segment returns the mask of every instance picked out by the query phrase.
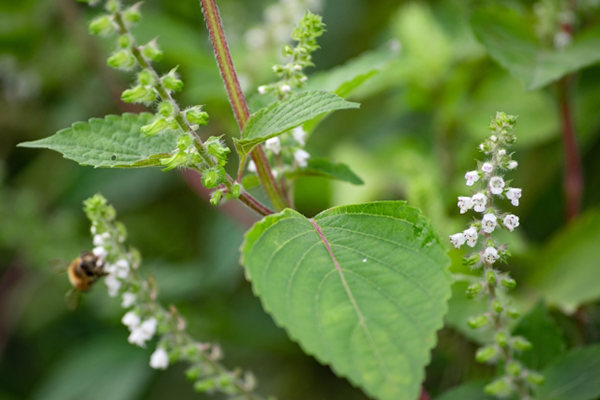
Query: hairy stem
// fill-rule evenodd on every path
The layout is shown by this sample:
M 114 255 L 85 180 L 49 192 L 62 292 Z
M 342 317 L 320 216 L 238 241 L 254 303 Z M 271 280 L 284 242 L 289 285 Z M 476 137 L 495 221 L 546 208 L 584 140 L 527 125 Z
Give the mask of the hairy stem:
M 582 171 L 580 157 L 576 140 L 573 122 L 572 118 L 571 107 L 568 90 L 568 84 L 569 76 L 566 76 L 557 83 L 558 87 L 558 94 L 560 111 L 562 123 L 562 133 L 565 152 L 565 165 L 566 171 L 565 176 L 564 187 L 567 205 L 566 206 L 567 218 L 570 220 L 574 219 L 579 213 L 582 194 L 584 184 Z
M 203 10 L 207 26 L 215 52 L 216 57 L 232 108 L 241 132 L 242 131 L 250 115 L 246 101 L 243 95 L 227 43 L 224 33 L 218 9 L 214 0 L 201 0 Z M 277 211 L 281 211 L 289 206 L 283 194 L 277 184 L 274 177 L 265 153 L 261 144 L 251 152 L 251 156 L 256 166 L 258 175 L 261 183 L 273 205 Z
M 195 139 L 198 144 L 196 147 L 201 157 L 209 166 L 213 167 L 215 163 L 202 145 L 204 143 L 198 134 L 187 121 L 177 103 L 172 97 L 168 90 L 164 86 L 158 74 L 154 69 L 149 61 L 143 56 L 135 39 L 128 29 L 120 12 L 115 12 L 114 17 L 120 34 L 129 36 L 131 41 L 130 49 L 137 62 L 139 63 L 140 67 L 149 71 L 153 74 L 157 83 L 155 88 L 162 100 L 167 101 L 172 104 L 175 114 L 175 120 L 182 131 L 187 132 Z M 260 215 L 264 216 L 274 213 L 244 190 L 238 199 Z M 227 181 L 226 185 L 229 190 L 234 181 L 227 173 Z

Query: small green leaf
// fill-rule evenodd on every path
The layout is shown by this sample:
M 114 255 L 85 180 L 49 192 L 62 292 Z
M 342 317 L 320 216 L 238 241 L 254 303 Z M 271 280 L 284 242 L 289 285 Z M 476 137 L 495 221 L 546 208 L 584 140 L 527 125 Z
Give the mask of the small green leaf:
M 450 292 L 449 260 L 444 246 L 426 218 L 418 210 L 399 200 L 331 208 L 310 219 L 290 209 L 264 218 L 247 233 L 242 248 L 242 262 L 256 294 L 260 297 L 264 307 L 308 353 L 332 367 L 334 371 L 364 389 L 368 394 L 381 400 L 412 400 L 417 399 L 430 355 L 429 351 L 436 343 L 436 332 L 441 326 Z
M 339 180 L 351 183 L 355 185 L 363 185 L 364 183 L 361 178 L 356 175 L 346 164 L 340 163 L 334 163 L 328 159 L 322 158 L 312 159 L 312 158 L 308 160 L 308 166 L 296 170 L 285 175 L 290 179 L 296 179 L 301 177 L 312 176 L 322 177 Z
M 235 140 L 236 149 L 243 154 L 247 154 L 257 145 L 265 141 L 299 125 L 321 114 L 340 109 L 359 108 L 359 104 L 347 101 L 331 93 L 320 91 L 312 91 L 293 95 L 284 100 L 274 103 L 252 115 L 246 124 L 242 133 L 242 138 Z
M 54 135 L 46 138 L 30 142 L 19 143 L 18 147 L 39 148 L 48 148 L 62 153 L 65 158 L 73 160 L 82 165 L 107 168 L 130 168 L 154 166 L 160 166 L 160 159 L 170 156 L 169 152 L 177 147 L 177 136 L 174 131 L 167 131 L 155 136 L 148 137 L 141 133 L 140 128 L 150 122 L 154 116 L 148 113 L 134 114 L 126 113 L 121 116 L 109 115 L 103 119 L 93 118 L 86 122 L 78 122 L 73 124 L 71 128 L 62 129 Z
M 528 367 L 534 370 L 538 371 L 543 368 L 550 362 L 563 353 L 565 349 L 565 345 L 562 333 L 552 318 L 543 302 L 539 302 L 519 323 L 513 334 L 524 337 L 531 342 L 533 346 L 530 350 L 523 352 L 519 359 L 522 362 Z
M 561 50 L 546 49 L 542 48 L 534 33 L 532 24 L 522 16 L 508 8 L 496 6 L 477 9 L 473 14 L 471 25 L 478 39 L 486 48 L 490 56 L 511 73 L 514 77 L 518 78 L 527 90 L 534 90 L 540 88 L 584 67 L 600 62 L 600 29 L 596 27 L 581 33 L 576 36 L 573 43 Z
M 571 224 L 554 238 L 547 247 L 541 251 L 536 273 L 530 278 L 529 285 L 537 289 L 550 304 L 559 306 L 562 310 L 568 313 L 573 313 L 580 305 L 598 300 L 600 296 L 600 287 L 596 279 L 589 279 L 597 276 L 600 269 L 600 220 L 600 209 L 591 210 Z
M 596 345 L 578 348 L 574 349 L 543 370 L 542 373 L 545 377 L 545 383 L 539 387 L 537 399 L 542 400 L 596 400 L 600 395 L 600 345 Z

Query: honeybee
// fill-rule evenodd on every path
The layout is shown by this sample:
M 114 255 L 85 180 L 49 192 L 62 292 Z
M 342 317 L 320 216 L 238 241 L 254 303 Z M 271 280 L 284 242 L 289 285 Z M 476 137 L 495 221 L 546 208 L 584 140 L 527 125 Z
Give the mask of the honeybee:
M 56 272 L 63 272 L 67 271 L 69 280 L 73 287 L 70 291 L 66 293 L 65 298 L 66 305 L 69 310 L 75 310 L 80 303 L 81 293 L 89 290 L 96 281 L 107 274 L 98 262 L 98 257 L 89 251 L 83 251 L 81 255 L 70 263 L 60 260 L 52 260 L 50 263 L 52 269 Z

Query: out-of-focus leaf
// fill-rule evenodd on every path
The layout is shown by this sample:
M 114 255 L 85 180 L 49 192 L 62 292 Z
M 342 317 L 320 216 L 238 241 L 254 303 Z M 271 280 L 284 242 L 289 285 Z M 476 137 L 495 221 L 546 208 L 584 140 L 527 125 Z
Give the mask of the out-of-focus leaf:
M 600 394 L 600 345 L 593 345 L 574 349 L 546 368 L 542 372 L 545 377 L 545 383 L 539 388 L 537 398 L 540 400 L 592 400 L 597 399 Z
M 423 368 L 429 361 L 429 350 L 434 346 L 450 292 L 447 252 L 430 224 L 418 210 L 398 201 L 388 201 L 351 206 L 336 207 L 323 212 L 310 220 L 295 211 L 287 209 L 280 213 L 265 218 L 247 233 L 242 249 L 242 262 L 255 292 L 261 299 L 265 308 L 307 352 L 332 367 L 338 375 L 346 377 L 380 400 L 414 400 L 418 395 L 424 374 Z
M 285 175 L 290 179 L 294 179 L 307 176 L 316 176 L 339 180 L 351 183 L 355 185 L 361 185 L 365 183 L 345 164 L 341 163 L 334 163 L 328 159 L 322 158 L 313 159 L 309 159 L 306 167 L 298 169 Z
M 474 11 L 471 23 L 472 27 L 478 39 L 486 48 L 491 57 L 510 72 L 514 76 L 519 79 L 527 90 L 534 90 L 545 86 L 577 70 L 600 61 L 600 30 L 596 27 L 591 30 L 576 36 L 572 44 L 561 50 L 546 50 L 541 47 L 535 35 L 532 24 L 525 18 L 508 8 L 494 6 L 484 8 Z
M 19 147 L 40 148 L 48 148 L 62 153 L 64 157 L 75 161 L 82 165 L 109 168 L 130 168 L 154 166 L 160 165 L 160 159 L 169 156 L 171 151 L 176 148 L 176 134 L 170 130 L 155 136 L 146 136 L 140 131 L 141 127 L 149 123 L 154 115 L 148 113 L 134 114 L 126 113 L 121 116 L 109 115 L 103 119 L 93 118 L 87 122 L 78 122 L 73 124 L 71 128 L 62 129 L 54 135 L 46 138 L 30 142 L 19 143 Z
M 349 102 L 334 94 L 321 91 L 312 91 L 293 95 L 284 100 L 274 103 L 252 115 L 244 127 L 241 139 L 235 141 L 236 149 L 243 154 L 247 154 L 257 145 L 305 122 L 321 114 L 336 110 L 354 108 L 359 108 L 359 103 Z
M 558 306 L 567 313 L 573 313 L 580 305 L 597 300 L 600 296 L 600 286 L 595 278 L 600 274 L 600 210 L 596 209 L 590 211 L 571 224 L 563 231 L 558 234 L 540 253 L 537 271 L 530 280 L 529 285 L 535 287 L 550 304 Z
M 488 343 L 491 339 L 491 335 L 490 331 L 484 328 L 476 329 L 469 327 L 467 322 L 470 317 L 483 314 L 488 311 L 488 303 L 479 299 L 468 299 L 466 296 L 466 290 L 470 282 L 458 281 L 452 285 L 452 296 L 448 303 L 448 312 L 445 317 L 445 321 L 447 325 L 457 330 L 470 339 L 478 343 Z
M 523 353 L 519 358 L 525 365 L 534 370 L 539 371 L 564 352 L 565 346 L 562 333 L 552 318 L 543 302 L 539 302 L 520 322 L 514 332 L 515 335 L 519 335 L 525 337 L 533 344 L 533 348 Z
M 35 400 L 78 400 L 82 399 L 91 400 L 127 400 L 136 398 L 140 395 L 153 372 L 148 364 L 148 355 L 140 349 L 127 344 L 124 337 L 111 337 L 95 340 L 87 340 L 84 345 L 75 347 L 60 361 L 54 370 L 36 390 L 31 398 Z
M 484 388 L 485 384 L 481 383 L 468 383 L 451 389 L 445 392 L 439 396 L 434 399 L 437 400 L 493 400 L 496 398 L 486 395 L 484 392 Z

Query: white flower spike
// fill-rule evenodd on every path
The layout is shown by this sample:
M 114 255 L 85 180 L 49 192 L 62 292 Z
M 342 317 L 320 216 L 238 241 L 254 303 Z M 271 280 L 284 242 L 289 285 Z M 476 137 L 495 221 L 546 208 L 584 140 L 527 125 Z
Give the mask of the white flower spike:
M 153 316 L 143 322 L 139 326 L 134 328 L 128 338 L 129 343 L 137 345 L 141 347 L 145 347 L 145 342 L 151 339 L 154 335 L 156 331 L 157 325 L 157 321 Z

